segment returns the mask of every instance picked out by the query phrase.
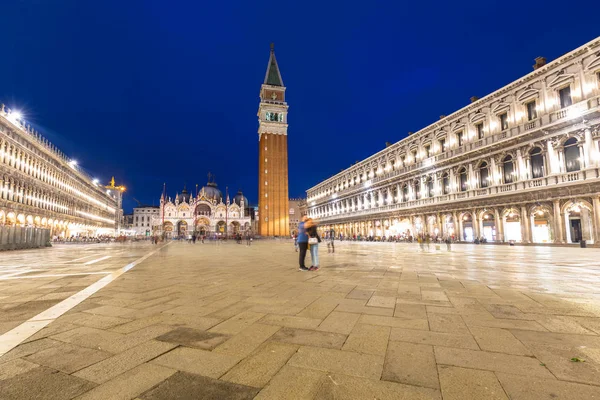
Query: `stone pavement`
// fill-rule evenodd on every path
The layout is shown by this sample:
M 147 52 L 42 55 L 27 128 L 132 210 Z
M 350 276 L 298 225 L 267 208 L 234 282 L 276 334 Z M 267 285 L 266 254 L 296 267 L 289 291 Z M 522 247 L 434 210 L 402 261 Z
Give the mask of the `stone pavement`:
M 421 253 L 416 245 L 375 243 L 337 243 L 337 252 L 329 255 L 321 245 L 321 271 L 299 272 L 292 244 L 275 241 L 256 241 L 250 248 L 230 242 L 222 245 L 172 243 L 122 275 L 0 358 L 0 399 L 14 399 L 420 399 L 600 399 L 600 249 L 457 245 L 450 254 L 444 251 Z M 2 254 L 0 261 L 0 334 L 98 280 L 102 275 L 64 275 L 113 271 L 157 248 L 145 243 L 128 245 L 87 246 Z M 30 273 L 11 275 L 21 268 L 44 270 Z M 84 252 L 93 252 L 93 256 L 77 261 Z M 88 260 L 110 257 L 85 266 Z

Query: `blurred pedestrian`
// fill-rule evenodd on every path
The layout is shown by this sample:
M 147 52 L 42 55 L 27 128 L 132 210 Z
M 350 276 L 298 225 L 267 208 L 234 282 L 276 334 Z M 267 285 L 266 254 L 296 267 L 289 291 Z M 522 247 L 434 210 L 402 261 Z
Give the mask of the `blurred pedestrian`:
M 303 215 L 302 222 L 299 223 L 298 228 L 298 235 L 297 239 L 299 250 L 299 271 L 306 271 L 310 270 L 305 266 L 305 260 L 306 254 L 308 247 L 308 241 L 309 239 L 305 228 L 305 224 L 309 218 Z
M 315 271 L 320 268 L 319 265 L 318 250 L 321 239 L 318 233 L 317 229 L 317 225 L 315 221 L 310 218 L 309 217 L 304 226 L 308 237 L 308 243 L 310 251 L 311 257 L 312 265 L 308 270 Z

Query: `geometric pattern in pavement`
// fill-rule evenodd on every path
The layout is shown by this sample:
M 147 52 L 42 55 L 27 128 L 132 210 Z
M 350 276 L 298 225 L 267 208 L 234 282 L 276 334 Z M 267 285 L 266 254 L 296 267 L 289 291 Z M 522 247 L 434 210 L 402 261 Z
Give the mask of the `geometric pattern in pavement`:
M 444 249 L 421 253 L 416 245 L 404 244 L 336 242 L 336 254 L 327 254 L 325 245 L 320 246 L 321 268 L 318 272 L 299 272 L 292 244 L 286 241 L 255 241 L 251 247 L 232 243 L 173 243 L 157 252 L 61 316 L 0 358 L 0 391 L 2 399 L 305 399 L 600 399 L 600 251 L 596 249 L 457 245 L 448 253 Z M 127 245 L 76 245 L 24 252 L 4 253 L 0 268 L 0 327 L 3 333 L 103 277 L 89 272 L 112 272 L 158 248 L 146 243 Z M 31 273 L 10 275 L 23 269 Z

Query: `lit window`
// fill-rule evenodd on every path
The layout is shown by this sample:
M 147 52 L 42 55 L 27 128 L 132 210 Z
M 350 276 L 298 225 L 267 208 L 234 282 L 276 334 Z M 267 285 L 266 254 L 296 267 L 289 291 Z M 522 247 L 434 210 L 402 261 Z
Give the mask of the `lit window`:
M 559 96 L 561 108 L 565 108 L 571 105 L 572 104 L 572 100 L 571 95 L 570 86 L 567 86 L 559 90 Z
M 267 163 L 267 159 L 266 157 L 264 162 Z
M 483 123 L 480 123 L 475 125 L 478 139 L 482 139 L 484 138 Z
M 527 103 L 526 105 L 527 111 L 528 121 L 531 121 L 537 118 L 536 101 L 534 100 L 532 101 Z
M 268 193 L 265 193 L 265 197 L 268 197 Z
M 264 173 L 267 174 L 268 170 L 265 169 Z
M 507 129 L 508 129 L 508 120 L 507 113 L 504 113 L 499 115 L 501 130 L 503 131 Z
M 428 145 L 427 145 L 423 148 L 425 149 L 425 153 L 426 157 L 429 157 L 430 155 L 430 147 L 432 146 Z
M 440 146 L 440 152 L 445 152 L 446 148 L 446 142 L 445 144 L 446 140 L 445 139 L 441 139 L 439 140 Z
M 457 142 L 459 147 L 461 147 L 463 144 L 463 132 L 461 131 L 459 132 L 458 132 L 456 136 L 457 136 Z
M 265 181 L 265 186 L 269 184 L 267 183 L 269 182 Z

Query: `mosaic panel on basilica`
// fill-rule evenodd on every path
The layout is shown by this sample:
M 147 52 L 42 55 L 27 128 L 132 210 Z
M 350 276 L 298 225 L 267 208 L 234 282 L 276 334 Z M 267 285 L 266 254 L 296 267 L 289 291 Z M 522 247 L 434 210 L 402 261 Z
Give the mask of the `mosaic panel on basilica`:
M 336 235 L 374 239 L 407 238 L 423 234 L 452 237 L 460 241 L 486 240 L 490 242 L 558 243 L 598 242 L 600 238 L 600 41 L 596 39 L 549 63 L 542 57 L 537 58 L 533 72 L 480 99 L 473 97 L 470 104 L 398 142 L 307 190 L 309 216 L 320 219 L 321 229 L 334 229 Z

